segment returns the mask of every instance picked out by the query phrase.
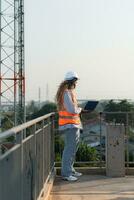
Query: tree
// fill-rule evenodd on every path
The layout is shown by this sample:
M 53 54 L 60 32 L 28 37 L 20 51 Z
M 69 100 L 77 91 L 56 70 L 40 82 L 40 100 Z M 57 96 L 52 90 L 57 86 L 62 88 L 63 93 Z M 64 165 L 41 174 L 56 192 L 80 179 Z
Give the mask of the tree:
M 105 106 L 104 111 L 104 112 L 108 112 L 110 113 L 106 113 L 105 116 L 105 120 L 108 122 L 123 123 L 125 125 L 126 125 L 127 119 L 126 112 L 133 112 L 134 110 L 134 104 L 129 102 L 126 100 L 121 100 L 120 102 L 112 100 L 110 100 L 108 104 Z M 129 120 L 131 120 L 131 117 L 129 117 Z M 118 112 L 116 113 L 111 113 L 113 112 Z M 123 113 L 118 113 L 120 112 L 125 112 Z
M 92 147 L 90 147 L 86 144 L 84 143 L 80 143 L 78 150 L 76 154 L 76 161 L 95 161 L 99 160 L 99 156 L 96 149 Z
M 30 102 L 26 107 L 26 113 L 28 116 L 33 114 L 34 113 L 35 113 L 39 110 L 37 106 L 36 105 L 35 101 L 34 100 L 30 101 Z
M 4 119 L 3 117 L 1 124 L 2 124 L 2 131 L 5 131 L 13 127 L 14 123 L 13 125 L 13 112 L 8 112 L 10 113 L 5 113 L 4 115 Z
M 35 112 L 32 112 L 34 113 L 28 115 L 27 118 L 27 120 L 35 119 L 36 118 L 44 115 L 52 112 L 56 112 L 57 110 L 56 104 L 51 102 L 48 103 L 47 103 L 39 110 L 35 110 Z

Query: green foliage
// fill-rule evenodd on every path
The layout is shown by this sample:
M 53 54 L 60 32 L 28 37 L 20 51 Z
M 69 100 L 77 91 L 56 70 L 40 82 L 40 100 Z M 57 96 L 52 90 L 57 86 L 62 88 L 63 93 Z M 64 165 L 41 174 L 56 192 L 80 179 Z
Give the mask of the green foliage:
M 61 160 L 62 154 L 64 147 L 64 142 L 63 138 L 59 135 L 56 135 L 55 138 L 55 158 L 56 162 L 62 161 Z
M 59 152 L 55 153 L 55 161 L 57 162 L 61 162 L 61 157 L 62 157 L 61 153 L 57 153 Z
M 95 161 L 99 160 L 99 157 L 96 149 L 92 147 L 86 146 L 88 145 L 84 143 L 80 143 L 76 156 L 76 161 Z
M 97 150 L 94 148 L 86 146 L 88 145 L 84 143 L 80 143 L 79 146 L 78 150 L 76 154 L 76 161 L 95 161 L 99 160 L 99 156 Z M 64 149 L 64 142 L 63 138 L 59 135 L 58 134 L 55 138 L 55 161 L 57 162 L 61 161 L 63 149 Z
M 131 134 L 131 132 L 129 132 L 129 141 L 130 143 L 134 143 L 134 134 Z
M 127 112 L 134 111 L 134 104 L 130 103 L 126 100 L 121 100 L 120 102 L 116 102 L 112 100 L 105 106 L 104 112 Z M 111 114 L 110 113 L 105 115 L 105 119 L 107 122 L 111 122 L 120 123 L 126 124 L 126 114 L 124 113 L 119 113 L 113 114 L 115 113 Z
M 31 102 L 27 105 L 26 110 L 27 115 L 28 115 L 32 114 L 38 111 L 39 110 L 37 106 L 36 105 L 34 100 L 31 100 L 33 101 L 29 101 Z
M 133 162 L 134 160 L 134 154 L 132 150 L 130 153 L 130 150 L 128 156 L 127 154 L 127 150 L 125 150 L 125 161 L 127 161 L 127 156 L 129 161 L 129 162 Z M 134 165 L 134 164 L 133 163 L 133 165 Z
M 2 120 L 2 131 L 5 131 L 13 127 L 13 113 L 8 114 L 7 112 Z
M 109 102 L 105 107 L 104 111 L 110 111 L 108 112 L 112 111 L 111 112 L 117 111 L 115 112 L 120 111 L 129 112 L 130 111 L 134 111 L 134 104 L 130 103 L 126 100 L 122 100 L 119 102 L 115 102 L 114 100 L 110 100 Z
M 36 118 L 44 115 L 52 112 L 56 112 L 57 110 L 56 104 L 51 102 L 48 103 L 47 103 L 39 110 L 37 110 L 31 114 L 30 113 L 26 115 L 29 115 L 27 116 L 27 120 L 35 119 Z
M 9 113 L 6 113 L 4 118 L 2 120 L 2 127 L 1 131 L 3 131 L 3 132 L 7 130 L 12 128 L 14 126 L 13 121 L 13 112 Z M 15 141 L 15 137 L 13 136 L 9 136 L 11 137 L 6 138 L 4 142 L 6 143 L 7 142 L 14 142 Z

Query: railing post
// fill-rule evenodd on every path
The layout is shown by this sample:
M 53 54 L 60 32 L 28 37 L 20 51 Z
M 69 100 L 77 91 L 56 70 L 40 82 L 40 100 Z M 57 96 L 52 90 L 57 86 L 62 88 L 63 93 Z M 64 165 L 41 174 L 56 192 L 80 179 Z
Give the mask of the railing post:
M 100 167 L 102 167 L 102 112 L 100 112 Z
M 37 198 L 37 194 L 36 190 L 37 188 L 36 189 L 37 186 L 37 177 L 36 179 L 37 173 L 37 168 L 36 155 L 36 124 L 34 124 L 33 130 L 34 128 L 33 132 L 34 136 L 34 163 L 33 161 L 34 165 L 34 192 L 33 197 L 34 195 L 34 200 L 38 199 Z
M 107 176 L 118 177 L 126 176 L 125 175 L 125 162 L 124 149 L 125 151 L 124 144 L 124 125 L 120 124 L 107 124 L 107 128 L 106 149 L 106 172 Z
M 15 135 L 17 145 L 18 144 L 20 144 L 21 151 L 20 152 L 21 164 L 20 168 L 21 167 L 20 171 L 21 175 L 20 186 L 21 184 L 21 200 L 24 200 L 23 195 L 23 171 L 24 173 L 23 165 L 24 167 L 23 163 L 24 159 L 23 161 L 24 156 L 23 151 L 23 130 L 19 132 Z
M 129 117 L 127 112 L 126 115 L 126 160 L 127 164 L 126 165 L 128 169 L 129 165 L 129 136 L 128 132 L 129 128 L 128 126 L 129 122 Z
M 45 167 L 44 154 L 45 156 L 44 149 L 45 149 L 44 146 L 44 137 L 45 139 L 44 134 L 45 134 L 44 127 L 44 119 L 42 122 L 42 143 L 43 147 L 42 160 L 43 164 L 42 162 L 43 166 L 43 185 L 44 183 L 44 173 Z
M 51 157 L 51 119 L 49 116 L 47 123 L 48 121 L 48 134 L 47 135 L 48 139 L 47 137 L 48 145 L 48 175 L 50 172 L 50 168 L 51 170 L 50 164 L 51 166 L 51 159 L 50 161 Z
M 52 162 L 54 164 L 55 153 L 54 146 L 54 140 L 55 136 L 54 138 L 55 134 L 54 136 L 55 133 L 54 128 L 55 130 L 54 117 L 55 116 L 51 116 L 51 165 L 52 169 L 54 166 L 52 166 Z
M 24 200 L 23 193 L 23 178 L 24 168 L 23 170 L 24 164 L 23 166 L 24 159 L 23 146 L 23 130 L 17 134 L 17 142 L 20 143 L 21 147 L 20 145 L 21 149 L 21 156 L 20 154 L 21 158 L 21 171 L 20 169 L 21 173 L 21 200 Z

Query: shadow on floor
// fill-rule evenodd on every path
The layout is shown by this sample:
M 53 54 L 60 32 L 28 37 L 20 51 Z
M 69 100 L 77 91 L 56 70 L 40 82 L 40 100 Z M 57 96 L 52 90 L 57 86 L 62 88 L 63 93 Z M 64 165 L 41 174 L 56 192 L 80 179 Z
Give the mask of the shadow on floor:
M 131 198 L 127 197 L 118 197 L 114 199 L 111 200 L 134 200 L 134 198 L 129 197 Z

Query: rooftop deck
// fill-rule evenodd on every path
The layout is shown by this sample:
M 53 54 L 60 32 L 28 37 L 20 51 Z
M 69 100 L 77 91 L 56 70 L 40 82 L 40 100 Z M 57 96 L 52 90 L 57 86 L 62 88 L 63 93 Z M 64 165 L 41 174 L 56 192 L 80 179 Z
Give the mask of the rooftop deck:
M 113 178 L 107 177 L 103 175 L 82 175 L 84 176 L 80 177 L 78 181 L 71 183 L 67 181 L 62 180 L 60 176 L 56 176 L 52 190 L 49 197 L 49 200 L 100 200 L 134 200 L 134 176 L 128 176 L 120 178 Z
M 60 200 L 114 200 L 134 200 L 134 126 L 134 117 L 131 121 L 131 113 L 122 113 L 126 116 L 126 128 L 120 124 L 109 124 L 107 128 L 107 138 L 105 146 L 106 151 L 103 152 L 101 141 L 102 135 L 102 120 L 100 120 L 100 127 L 99 131 L 100 139 L 100 147 L 98 148 L 99 160 L 92 161 L 86 160 L 85 161 L 81 160 L 76 163 L 77 170 L 83 170 L 83 176 L 77 181 L 72 183 L 62 180 L 61 176 L 56 175 L 54 180 L 54 167 L 56 168 L 57 174 L 60 174 L 60 166 L 58 162 L 56 163 L 54 158 L 55 152 L 54 146 L 56 130 L 55 125 L 55 113 L 51 113 L 30 121 L 17 127 L 15 127 L 0 134 L 0 144 L 2 148 L 4 143 L 11 135 L 14 139 L 14 146 L 4 151 L 0 156 L 0 200 Z M 103 160 L 102 158 L 104 152 L 107 159 Z M 117 176 L 121 178 L 109 178 Z M 61 147 L 60 142 L 58 147 Z

